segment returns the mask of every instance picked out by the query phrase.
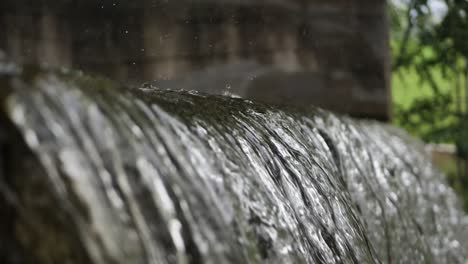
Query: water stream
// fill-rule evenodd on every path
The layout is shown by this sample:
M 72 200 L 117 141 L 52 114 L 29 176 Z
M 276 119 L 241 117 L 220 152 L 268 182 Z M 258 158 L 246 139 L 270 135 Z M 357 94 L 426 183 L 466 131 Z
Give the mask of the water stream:
M 452 189 L 448 187 L 442 174 L 435 169 L 424 152 L 423 145 L 399 130 L 387 125 L 369 121 L 358 121 L 311 107 L 306 109 L 264 105 L 237 98 L 209 96 L 192 92 L 162 90 L 148 85 L 137 89 L 127 89 L 105 80 L 91 78 L 75 72 L 23 72 L 5 75 L 1 83 L 3 112 L 17 128 L 45 171 L 44 178 L 54 198 L 56 209 L 69 216 L 68 229 L 77 235 L 87 257 L 91 263 L 467 263 L 467 220 Z

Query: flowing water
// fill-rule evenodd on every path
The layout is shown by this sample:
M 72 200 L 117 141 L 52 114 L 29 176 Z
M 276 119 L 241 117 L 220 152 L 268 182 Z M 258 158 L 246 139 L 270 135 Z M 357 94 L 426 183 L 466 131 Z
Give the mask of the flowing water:
M 454 193 L 428 159 L 421 144 L 400 131 L 387 125 L 337 116 L 319 109 L 298 109 L 268 106 L 241 99 L 209 96 L 190 92 L 161 90 L 148 85 L 137 89 L 125 89 L 109 81 L 90 78 L 77 73 L 29 73 L 11 74 L 1 84 L 4 112 L 20 132 L 27 145 L 35 154 L 46 173 L 43 180 L 47 182 L 56 202 L 56 208 L 70 216 L 69 229 L 77 234 L 84 253 L 92 263 L 467 263 L 467 221 Z

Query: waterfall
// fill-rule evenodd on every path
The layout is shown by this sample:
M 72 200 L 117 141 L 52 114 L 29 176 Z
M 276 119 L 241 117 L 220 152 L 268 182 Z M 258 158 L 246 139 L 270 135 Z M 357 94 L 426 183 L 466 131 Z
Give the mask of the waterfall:
M 389 125 L 339 116 L 317 108 L 299 108 L 265 105 L 242 99 L 207 95 L 194 92 L 162 90 L 150 85 L 129 89 L 104 79 L 96 78 L 72 71 L 49 71 L 26 67 L 10 70 L 0 67 L 0 96 L 4 123 L 9 123 L 32 158 L 19 154 L 16 169 L 2 169 L 2 174 L 9 191 L 3 191 L 2 199 L 10 195 L 17 210 L 14 226 L 15 237 L 36 263 L 465 263 L 467 256 L 467 220 L 452 189 L 446 183 L 444 177 L 430 162 L 421 143 Z M 2 156 L 10 155 L 3 150 Z

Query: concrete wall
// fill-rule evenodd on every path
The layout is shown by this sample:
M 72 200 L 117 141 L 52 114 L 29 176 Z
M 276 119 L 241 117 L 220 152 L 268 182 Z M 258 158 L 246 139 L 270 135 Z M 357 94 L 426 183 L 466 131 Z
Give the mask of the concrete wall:
M 167 1 L 159 0 L 111 1 L 74 0 L 50 1 L 3 0 L 0 4 L 0 49 L 18 61 L 48 64 L 54 66 L 68 66 L 102 74 L 127 83 L 136 84 L 146 80 L 156 80 L 173 88 L 193 89 L 192 82 L 185 81 L 215 75 L 219 77 L 217 82 L 204 81 L 204 86 L 197 86 L 198 90 L 221 93 L 227 88 L 238 95 L 268 102 L 294 104 L 313 104 L 354 115 L 387 119 L 389 115 L 389 73 L 388 39 L 385 0 L 192 0 Z M 240 86 L 228 83 L 233 68 L 243 69 L 243 65 L 256 65 L 250 73 L 239 71 L 237 80 L 244 80 Z M 221 85 L 225 75 L 226 85 Z

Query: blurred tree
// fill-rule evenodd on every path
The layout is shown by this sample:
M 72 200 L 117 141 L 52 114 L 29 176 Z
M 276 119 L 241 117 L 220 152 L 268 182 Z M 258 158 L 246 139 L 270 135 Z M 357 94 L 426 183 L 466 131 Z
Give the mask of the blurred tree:
M 456 144 L 457 153 L 461 160 L 458 164 L 458 179 L 468 202 L 468 0 L 440 0 L 436 2 L 445 6 L 445 12 L 434 13 L 432 7 L 436 0 L 392 1 L 389 5 L 391 22 L 393 63 L 392 70 L 400 78 L 405 79 L 404 71 L 410 69 L 416 72 L 420 83 L 430 86 L 433 96 L 418 97 L 407 107 L 396 105 L 394 109 L 394 118 L 396 123 L 406 129 L 411 133 L 420 137 L 427 142 L 443 142 Z M 449 89 L 442 89 L 435 75 L 443 77 L 445 83 L 449 83 Z

